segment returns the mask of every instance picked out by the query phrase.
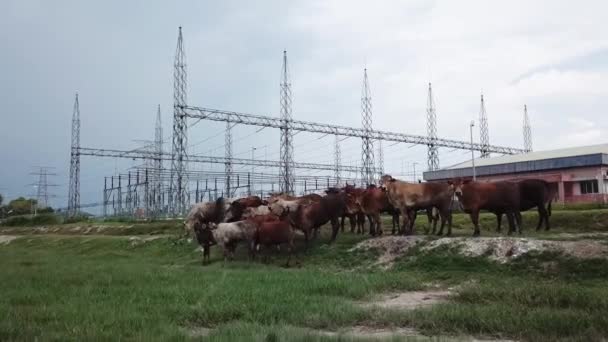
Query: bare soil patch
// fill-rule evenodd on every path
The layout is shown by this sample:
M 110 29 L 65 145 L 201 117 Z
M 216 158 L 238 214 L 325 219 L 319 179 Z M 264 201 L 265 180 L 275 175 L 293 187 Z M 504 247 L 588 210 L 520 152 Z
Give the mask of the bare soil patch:
M 379 307 L 389 309 L 408 310 L 412 310 L 423 307 L 434 305 L 439 303 L 446 302 L 451 294 L 451 292 L 446 290 L 429 290 L 425 291 L 412 291 L 397 293 L 387 294 L 373 301 L 367 302 L 360 302 L 358 304 L 364 307 Z
M 12 241 L 18 238 L 18 236 L 6 235 L 0 235 L 0 245 L 6 245 L 10 243 Z

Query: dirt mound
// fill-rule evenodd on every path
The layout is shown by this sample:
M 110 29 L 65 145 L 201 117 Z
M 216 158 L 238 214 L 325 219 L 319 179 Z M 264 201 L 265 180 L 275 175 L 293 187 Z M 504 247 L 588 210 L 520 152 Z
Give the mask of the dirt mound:
M 608 246 L 591 240 L 567 241 L 538 240 L 534 239 L 501 237 L 489 237 L 485 238 L 443 238 L 431 241 L 421 248 L 424 252 L 446 246 L 454 249 L 464 255 L 473 257 L 486 256 L 493 260 L 503 263 L 527 254 L 531 252 L 554 252 L 569 256 L 583 259 L 600 258 L 604 258 L 608 257 Z
M 370 249 L 379 251 L 382 253 L 378 259 L 376 264 L 386 268 L 390 268 L 394 260 L 405 253 L 411 248 L 426 240 L 424 237 L 414 236 L 384 236 L 384 237 L 369 239 L 361 242 L 349 250 L 351 251 L 360 250 L 368 250 Z
M 586 239 L 569 241 L 548 240 L 508 237 L 486 237 L 472 238 L 468 237 L 431 239 L 427 237 L 415 236 L 386 236 L 383 237 L 365 240 L 355 246 L 350 250 L 375 250 L 381 253 L 374 265 L 379 265 L 386 269 L 391 267 L 395 259 L 405 254 L 411 247 L 421 246 L 421 251 L 430 251 L 442 248 L 448 248 L 466 256 L 474 257 L 487 256 L 491 259 L 504 264 L 509 261 L 532 252 L 552 252 L 581 259 L 608 258 L 608 245 L 601 242 Z
M 384 295 L 376 300 L 369 302 L 362 302 L 357 304 L 364 307 L 373 307 L 375 306 L 383 308 L 405 310 L 411 310 L 436 304 L 443 302 L 445 302 L 451 293 L 450 291 L 440 290 L 430 290 L 428 291 L 411 291 Z

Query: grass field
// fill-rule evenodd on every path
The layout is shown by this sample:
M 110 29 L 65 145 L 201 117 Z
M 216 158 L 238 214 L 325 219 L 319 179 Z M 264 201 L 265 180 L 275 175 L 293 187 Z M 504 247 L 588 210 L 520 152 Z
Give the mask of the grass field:
M 540 341 L 569 340 L 590 341 L 608 338 L 608 263 L 605 259 L 577 260 L 547 253 L 521 258 L 511 263 L 499 264 L 484 258 L 465 257 L 448 249 L 429 252 L 413 249 L 398 259 L 392 268 L 385 271 L 374 265 L 378 255 L 372 250 L 349 250 L 368 236 L 339 234 L 337 242 L 329 247 L 326 234 L 305 254 L 299 247 L 298 266 L 284 269 L 285 255 L 273 251 L 269 263 L 248 262 L 242 246 L 238 250 L 237 261 L 224 264 L 217 249 L 213 251 L 211 264 L 203 267 L 197 246 L 179 237 L 181 230 L 178 221 L 143 224 L 111 223 L 102 230 L 86 230 L 87 224 L 62 225 L 43 229 L 0 227 L 0 234 L 18 236 L 15 240 L 0 245 L 0 340 L 180 340 L 201 339 L 217 341 L 238 340 L 286 341 L 347 340 L 355 337 L 339 334 L 355 326 L 373 329 L 403 327 L 415 329 L 419 340 L 431 335 L 457 340 L 475 337 Z M 575 239 L 582 233 L 600 235 L 608 231 L 608 209 L 578 211 L 554 211 L 552 219 L 554 231 L 533 233 L 536 215 L 527 213 L 523 216 L 526 227 L 525 236 L 558 239 Z M 407 311 L 365 307 L 357 304 L 387 293 L 431 288 L 453 289 L 448 301 L 433 306 Z M 472 233 L 468 218 L 456 214 L 454 234 L 464 236 Z M 493 217 L 485 214 L 482 218 L 482 235 L 495 235 Z

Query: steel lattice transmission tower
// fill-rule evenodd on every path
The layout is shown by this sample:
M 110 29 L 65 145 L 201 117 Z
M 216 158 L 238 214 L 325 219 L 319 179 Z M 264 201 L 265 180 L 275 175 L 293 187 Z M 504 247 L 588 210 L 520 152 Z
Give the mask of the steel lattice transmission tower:
M 524 113 L 523 132 L 524 144 L 524 148 L 526 152 L 532 152 L 533 148 L 532 143 L 532 136 L 528 113 L 527 110 L 527 105 L 524 105 Z
M 490 158 L 489 147 L 490 145 L 489 138 L 488 121 L 483 94 L 481 96 L 480 119 L 480 143 L 482 146 L 482 150 L 480 156 L 482 158 Z
M 56 173 L 50 173 L 51 167 L 46 167 L 41 166 L 38 171 L 30 174 L 38 176 L 38 182 L 34 184 L 30 184 L 37 187 L 36 196 L 37 202 L 36 206 L 41 209 L 49 206 L 49 198 L 55 195 L 50 194 L 48 190 L 49 186 L 57 186 L 57 184 L 50 184 L 48 181 L 48 176 L 56 176 Z
M 374 158 L 373 141 L 369 135 L 372 134 L 367 134 L 362 139 L 362 184 L 367 185 L 374 184 Z M 372 108 L 371 95 L 367 73 L 367 69 L 364 69 L 364 77 L 361 101 L 362 119 L 362 126 L 366 133 L 369 133 L 372 129 Z
M 437 138 L 436 108 L 435 106 L 431 83 L 429 83 L 428 88 L 427 118 L 427 136 L 433 143 Z M 439 164 L 438 147 L 432 143 L 427 145 L 427 162 L 428 170 L 430 171 L 439 170 Z
M 170 197 L 170 207 L 173 213 L 177 215 L 185 213 L 189 200 L 188 196 L 187 155 L 187 121 L 183 111 L 187 103 L 187 74 L 182 32 L 182 28 L 180 26 L 179 31 L 174 64 L 174 107 L 173 126 L 172 149 L 171 182 Z
M 337 135 L 335 135 L 334 156 L 334 161 L 335 167 L 334 174 L 335 178 L 336 186 L 340 186 L 341 184 L 341 154 L 340 141 L 340 137 Z
M 232 125 L 230 121 L 226 121 L 225 140 L 225 157 L 226 161 L 224 165 L 225 165 L 225 197 L 232 197 L 231 182 L 233 172 L 232 157 L 233 159 L 232 142 Z
M 72 120 L 71 143 L 70 172 L 69 181 L 68 206 L 67 213 L 69 217 L 74 217 L 79 213 L 80 207 L 80 155 L 79 151 L 80 147 L 80 115 L 78 94 L 76 92 Z
M 384 158 L 382 142 L 383 141 L 379 140 L 377 141 L 378 145 L 378 179 L 380 179 L 384 174 Z
M 293 132 L 290 128 L 290 122 L 292 119 L 292 95 L 286 51 L 284 51 L 283 56 L 282 77 L 280 87 L 280 117 L 282 124 L 280 138 L 280 157 L 281 161 L 279 185 L 281 192 L 293 194 L 294 190 L 294 171 L 293 164 L 294 160 L 293 151 Z
M 154 186 L 153 195 L 152 202 L 154 203 L 153 210 L 156 215 L 160 213 L 162 205 L 162 178 L 163 162 L 162 158 L 163 154 L 163 135 L 160 104 L 158 106 L 155 130 L 154 147 L 156 156 L 153 162 L 153 166 L 154 174 L 153 176 L 154 182 L 153 181 Z

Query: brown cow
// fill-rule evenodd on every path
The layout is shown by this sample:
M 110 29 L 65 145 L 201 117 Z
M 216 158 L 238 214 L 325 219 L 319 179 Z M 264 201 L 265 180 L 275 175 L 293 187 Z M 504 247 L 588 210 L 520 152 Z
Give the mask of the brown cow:
M 551 214 L 551 203 L 555 196 L 555 190 L 551 188 L 549 183 L 543 180 L 537 179 L 525 179 L 517 182 L 519 189 L 520 201 L 519 206 L 519 210 L 517 213 L 517 222 L 521 232 L 521 211 L 526 211 L 535 207 L 537 208 L 539 215 L 539 220 L 536 228 L 537 232 L 541 228 L 543 221 L 545 224 L 545 230 L 549 230 L 550 228 L 549 218 Z M 497 212 L 497 231 L 500 232 L 501 228 L 502 212 Z
M 389 200 L 392 205 L 400 210 L 403 217 L 403 231 L 407 234 L 414 234 L 414 226 L 408 222 L 413 216 L 412 211 L 432 207 L 436 207 L 441 218 L 441 227 L 437 235 L 442 235 L 446 221 L 448 224 L 448 230 L 447 235 L 450 236 L 452 223 L 451 206 L 453 199 L 454 191 L 453 186 L 446 183 L 409 183 L 397 180 L 389 175 L 385 175 L 381 179 L 382 188 L 386 190 Z
M 362 192 L 360 196 L 356 199 L 360 209 L 367 217 L 370 224 L 370 235 L 382 235 L 382 233 L 380 213 L 387 212 L 393 216 L 393 235 L 395 232 L 395 226 L 398 225 L 399 219 L 399 211 L 390 203 L 386 192 L 374 185 L 370 185 L 366 190 Z
M 357 211 L 353 213 L 343 213 L 340 221 L 341 231 L 344 232 L 344 222 L 346 217 L 348 217 L 350 224 L 351 229 L 350 230 L 351 234 L 355 232 L 355 226 L 358 234 L 363 234 L 364 232 L 365 214 L 357 207 Z M 357 188 L 352 185 L 346 184 L 341 190 L 352 195 L 355 199 L 359 198 L 366 189 Z
M 310 233 L 314 230 L 315 238 L 318 234 L 318 229 L 328 222 L 331 222 L 332 228 L 332 236 L 330 242 L 335 241 L 339 228 L 339 219 L 344 212 L 354 212 L 356 205 L 354 199 L 350 194 L 344 192 L 328 190 L 328 194 L 321 198 L 320 202 L 314 202 L 308 205 L 300 205 L 295 212 L 288 216 L 292 225 L 304 233 L 306 244 L 307 247 Z
M 253 242 L 255 247 L 254 250 L 259 250 L 261 245 L 266 247 L 273 246 L 279 246 L 282 244 L 288 244 L 288 253 L 289 253 L 286 265 L 288 267 L 294 247 L 294 239 L 295 233 L 290 223 L 286 221 L 280 221 L 270 221 L 262 222 L 258 227 L 255 233 Z
M 250 196 L 238 199 L 231 202 L 227 208 L 226 213 L 225 222 L 233 222 L 241 220 L 243 214 L 247 208 L 256 207 L 263 205 L 268 205 L 268 202 L 263 200 L 257 196 Z
M 520 200 L 519 187 L 517 183 L 503 181 L 490 183 L 461 181 L 456 181 L 453 185 L 455 189 L 455 193 L 459 201 L 465 212 L 469 213 L 474 226 L 474 232 L 473 236 L 480 236 L 479 223 L 479 214 L 480 210 L 486 210 L 495 213 L 506 213 L 509 223 L 509 234 L 511 234 L 516 224 L 516 218 L 518 214 L 520 205 Z

